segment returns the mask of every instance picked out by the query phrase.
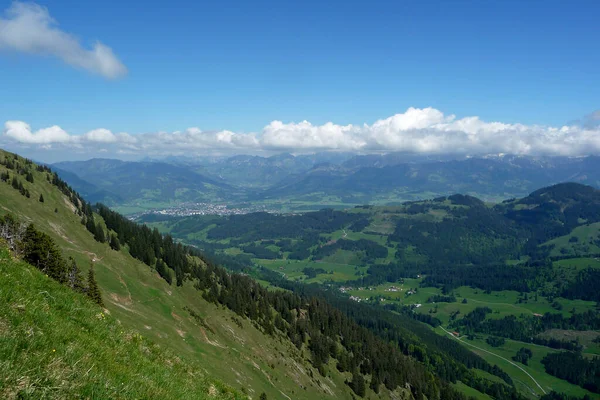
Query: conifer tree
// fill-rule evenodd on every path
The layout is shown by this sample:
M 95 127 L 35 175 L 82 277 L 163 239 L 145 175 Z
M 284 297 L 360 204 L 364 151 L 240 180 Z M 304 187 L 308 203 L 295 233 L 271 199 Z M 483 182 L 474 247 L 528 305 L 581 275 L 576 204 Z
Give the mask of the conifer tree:
M 356 368 L 352 376 L 351 388 L 358 396 L 363 397 L 365 396 L 366 390 L 364 378 Z
M 72 257 L 69 257 L 69 261 L 70 265 L 68 269 L 67 279 L 67 283 L 71 289 L 81 293 L 85 292 L 85 286 L 81 275 L 81 271 Z
M 104 230 L 99 221 L 95 229 L 95 234 L 94 236 L 95 240 L 102 243 L 103 242 L 106 240 Z
M 113 250 L 118 251 L 120 250 L 121 246 L 119 240 L 115 234 L 112 234 L 110 238 L 110 246 Z
M 39 201 L 40 203 L 44 203 L 44 199 L 43 194 L 40 194 Z
M 34 225 L 30 224 L 26 230 L 23 239 L 23 252 L 25 261 L 36 267 L 58 282 L 63 283 L 67 282 L 67 273 L 62 256 L 58 248 L 51 238 L 51 237 L 35 229 Z
M 172 284 L 172 277 L 170 271 L 169 271 L 167 266 L 163 260 L 159 259 L 156 263 L 156 269 L 160 276 L 170 285 Z
M 85 225 L 87 230 L 95 236 L 96 232 L 96 226 L 94 222 L 93 216 L 87 216 L 85 219 Z
M 183 280 L 184 276 L 182 271 L 178 264 L 175 269 L 176 281 L 177 286 L 179 286 L 179 287 L 183 285 Z
M 93 263 L 92 263 L 89 270 L 88 275 L 88 282 L 87 295 L 96 303 L 102 307 L 105 307 L 102 298 L 101 293 L 96 281 Z

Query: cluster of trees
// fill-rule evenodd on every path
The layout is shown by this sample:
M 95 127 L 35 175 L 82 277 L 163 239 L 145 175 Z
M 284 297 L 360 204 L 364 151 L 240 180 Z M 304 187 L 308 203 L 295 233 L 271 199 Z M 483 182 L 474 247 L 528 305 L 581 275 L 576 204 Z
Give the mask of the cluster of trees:
M 253 243 L 248 245 L 242 246 L 241 249 L 246 253 L 253 254 L 256 258 L 267 259 L 277 259 L 281 257 L 279 253 L 268 248 L 264 246 L 258 245 Z
M 600 292 L 598 289 L 600 286 L 600 270 L 589 267 L 579 272 L 573 281 L 569 282 L 562 292 L 561 295 L 566 298 L 575 298 L 592 301 L 600 301 Z
M 533 358 L 533 353 L 530 349 L 523 347 L 517 351 L 516 355 L 511 358 L 515 361 L 520 362 L 525 365 L 528 365 L 529 359 Z
M 486 207 L 479 201 L 469 207 L 459 207 L 451 208 L 446 211 L 451 217 L 438 221 L 422 218 L 402 218 L 398 220 L 394 233 L 389 236 L 389 240 L 398 243 L 398 249 L 416 248 L 421 256 L 428 261 L 443 261 L 447 265 L 461 265 L 494 263 L 517 255 L 520 247 L 519 241 L 515 234 L 515 230 L 510 220 L 504 217 L 495 210 Z M 440 208 L 433 203 L 427 203 L 428 207 Z
M 104 205 L 96 204 L 96 211 L 103 219 L 108 229 L 113 231 L 116 236 L 114 240 L 111 235 L 111 242 L 122 244 L 127 244 L 130 254 L 135 258 L 156 269 L 161 276 L 169 283 L 173 281 L 172 273 L 174 274 L 177 286 L 181 286 L 187 276 L 191 276 L 197 262 L 190 256 L 194 255 L 200 257 L 200 253 L 190 247 L 184 246 L 180 243 L 176 243 L 170 235 L 162 236 L 156 228 L 152 230 L 144 225 L 140 225 L 111 210 Z
M 453 321 L 451 327 L 459 328 L 466 333 L 482 333 L 546 346 L 559 349 L 576 350 L 581 348 L 580 344 L 575 341 L 566 341 L 538 336 L 543 332 L 551 329 L 574 330 L 600 330 L 600 315 L 596 312 L 589 310 L 582 313 L 574 313 L 568 317 L 555 313 L 546 313 L 541 317 L 526 315 L 516 316 L 510 315 L 500 319 L 488 318 L 485 317 L 493 311 L 488 307 L 478 307 L 460 319 Z
M 592 398 L 588 395 L 587 394 L 582 397 L 574 396 L 556 392 L 552 390 L 552 392 L 546 394 L 541 397 L 540 400 L 592 400 Z
M 452 303 L 457 301 L 456 297 L 452 294 L 448 295 L 436 295 L 432 296 L 427 299 L 427 303 L 438 303 L 443 302 L 448 303 Z
M 600 393 L 600 357 L 587 358 L 578 352 L 568 352 L 550 353 L 541 360 L 547 373 L 575 384 L 595 393 Z
M 11 183 L 11 185 L 14 189 L 19 191 L 21 195 L 25 196 L 26 197 L 30 199 L 31 195 L 28 189 L 24 187 L 23 183 L 15 176 L 13 176 Z
M 362 232 L 366 227 L 370 225 L 371 221 L 369 217 L 364 217 L 359 219 L 352 223 L 349 227 L 349 229 L 355 232 Z
M 499 347 L 504 345 L 505 343 L 505 339 L 501 337 L 492 336 L 488 336 L 486 339 L 486 343 L 493 347 Z
M 355 240 L 339 239 L 334 243 L 316 248 L 312 253 L 313 259 L 321 259 L 327 256 L 334 254 L 338 249 L 351 251 L 363 254 L 362 260 L 366 265 L 373 262 L 378 258 L 386 258 L 388 255 L 388 248 L 370 240 L 363 239 Z
M 395 303 L 385 303 L 382 307 L 387 310 L 397 312 L 395 313 L 400 313 L 418 321 L 425 323 L 435 328 L 441 325 L 441 321 L 437 318 L 429 314 L 425 314 L 416 312 L 414 310 L 411 306 L 402 305 Z
M 324 274 L 328 272 L 322 268 L 306 267 L 301 271 L 309 278 L 309 279 L 314 278 L 319 274 Z
M 239 238 L 244 242 L 253 242 L 265 239 L 300 238 L 310 232 L 325 233 L 330 233 L 340 229 L 362 218 L 361 214 L 355 214 L 329 209 L 297 215 L 278 215 L 267 213 L 254 213 L 242 215 L 232 215 L 215 221 L 216 226 L 208 232 L 207 237 L 211 240 L 220 240 L 228 238 Z
M 11 178 L 9 171 L 4 171 L 0 173 L 0 181 L 5 182 L 11 185 L 13 189 L 18 190 L 20 194 L 30 199 L 31 195 L 28 189 L 24 187 L 23 183 L 17 178 L 17 174 L 21 173 L 21 174 L 26 176 L 26 180 L 31 183 L 33 183 L 33 176 L 30 171 L 24 168 L 20 167 L 18 161 L 16 162 L 10 158 L 6 158 L 0 161 L 0 163 L 9 169 L 15 170 L 15 175 Z
M 93 265 L 90 266 L 86 283 L 84 280 L 80 269 L 73 258 L 65 260 L 58 247 L 50 236 L 36 229 L 32 223 L 26 226 L 9 214 L 0 217 L 0 238 L 5 240 L 11 250 L 25 261 L 60 283 L 68 286 L 75 291 L 85 294 L 102 307 L 104 306 L 100 290 L 95 279 Z
M 310 248 L 314 246 L 319 245 L 323 240 L 318 233 L 315 232 L 306 234 L 299 239 L 294 242 L 288 242 L 280 243 L 283 241 L 279 241 L 281 251 L 290 251 L 287 259 L 302 260 L 307 259 L 311 256 L 311 252 Z

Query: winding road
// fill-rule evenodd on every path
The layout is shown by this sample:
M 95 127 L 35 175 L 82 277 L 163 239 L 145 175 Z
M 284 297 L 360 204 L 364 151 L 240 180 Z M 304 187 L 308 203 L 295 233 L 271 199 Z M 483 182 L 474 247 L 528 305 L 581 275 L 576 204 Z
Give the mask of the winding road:
M 492 355 L 502 359 L 503 360 L 516 367 L 525 373 L 539 388 L 543 394 L 548 394 L 539 383 L 535 379 L 535 378 L 519 365 L 506 358 L 494 353 L 480 347 L 476 346 L 461 339 L 457 337 L 453 334 L 440 325 L 441 329 L 453 338 L 459 341 L 464 344 L 474 348 Z

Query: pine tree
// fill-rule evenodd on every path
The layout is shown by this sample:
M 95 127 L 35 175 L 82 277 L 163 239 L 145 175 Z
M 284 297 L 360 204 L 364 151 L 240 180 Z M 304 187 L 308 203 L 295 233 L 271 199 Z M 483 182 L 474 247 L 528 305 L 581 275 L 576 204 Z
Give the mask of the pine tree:
M 95 229 L 95 233 L 94 237 L 96 241 L 101 242 L 105 242 L 106 238 L 105 235 L 104 230 L 99 221 Z
M 262 392 L 259 397 L 259 400 L 267 400 L 267 396 L 265 392 Z
M 24 260 L 36 267 L 52 278 L 64 284 L 67 280 L 67 273 L 64 261 L 58 248 L 51 238 L 51 237 L 35 229 L 34 225 L 30 224 L 26 230 L 23 239 L 23 250 Z
M 44 203 L 44 199 L 43 194 L 40 194 L 39 201 L 40 203 Z
M 156 262 L 156 269 L 159 275 L 170 285 L 172 284 L 172 276 L 165 262 L 160 259 Z
M 30 172 L 28 172 L 26 176 L 26 180 L 31 183 L 35 183 L 34 182 L 33 174 Z
M 69 257 L 70 266 L 68 270 L 67 278 L 67 282 L 70 288 L 76 291 L 81 293 L 85 292 L 85 286 L 83 282 L 83 279 L 81 275 L 81 271 L 72 257 Z
M 178 264 L 175 269 L 176 281 L 176 285 L 180 287 L 183 285 L 183 280 L 184 276 L 182 271 Z
M 93 263 L 92 263 L 89 270 L 88 275 L 88 282 L 87 295 L 96 303 L 102 307 L 104 307 L 104 305 L 101 294 L 100 290 L 95 279 L 95 275 Z
M 366 390 L 364 378 L 356 368 L 352 376 L 351 388 L 358 396 L 363 397 L 365 396 Z
M 95 236 L 96 234 L 96 226 L 93 217 L 93 215 L 88 215 L 85 219 L 85 225 L 87 230 Z
M 120 250 L 121 246 L 119 240 L 115 234 L 112 234 L 110 238 L 110 246 L 113 250 L 118 251 Z

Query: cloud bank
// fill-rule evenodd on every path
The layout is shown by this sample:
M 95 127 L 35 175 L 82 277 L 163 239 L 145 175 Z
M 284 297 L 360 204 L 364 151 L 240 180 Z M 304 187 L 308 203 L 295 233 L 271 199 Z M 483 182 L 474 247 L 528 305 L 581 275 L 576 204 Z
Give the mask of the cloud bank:
M 127 73 L 127 69 L 115 55 L 111 48 L 97 41 L 90 49 L 84 48 L 74 36 L 59 29 L 57 23 L 50 15 L 47 9 L 33 3 L 14 2 L 6 11 L 6 18 L 0 17 L 0 50 L 9 50 L 31 54 L 50 55 L 58 58 L 72 66 L 90 71 L 110 79 L 121 77 Z
M 20 121 L 7 121 L 0 141 L 47 148 L 72 148 L 92 154 L 97 151 L 146 155 L 199 155 L 270 152 L 285 151 L 294 152 L 332 151 L 383 152 L 400 151 L 427 154 L 449 154 L 474 155 L 503 153 L 521 155 L 552 155 L 573 156 L 600 154 L 600 125 L 578 124 L 560 127 L 486 122 L 477 117 L 458 118 L 433 108 L 410 108 L 404 112 L 376 121 L 370 125 L 338 125 L 331 122 L 321 125 L 314 125 L 307 121 L 286 123 L 274 120 L 257 133 L 238 133 L 230 131 L 203 131 L 198 128 L 189 128 L 183 131 L 146 133 L 140 134 L 114 133 L 106 129 L 98 129 L 79 135 L 71 134 L 56 125 L 34 131 L 27 123 Z

